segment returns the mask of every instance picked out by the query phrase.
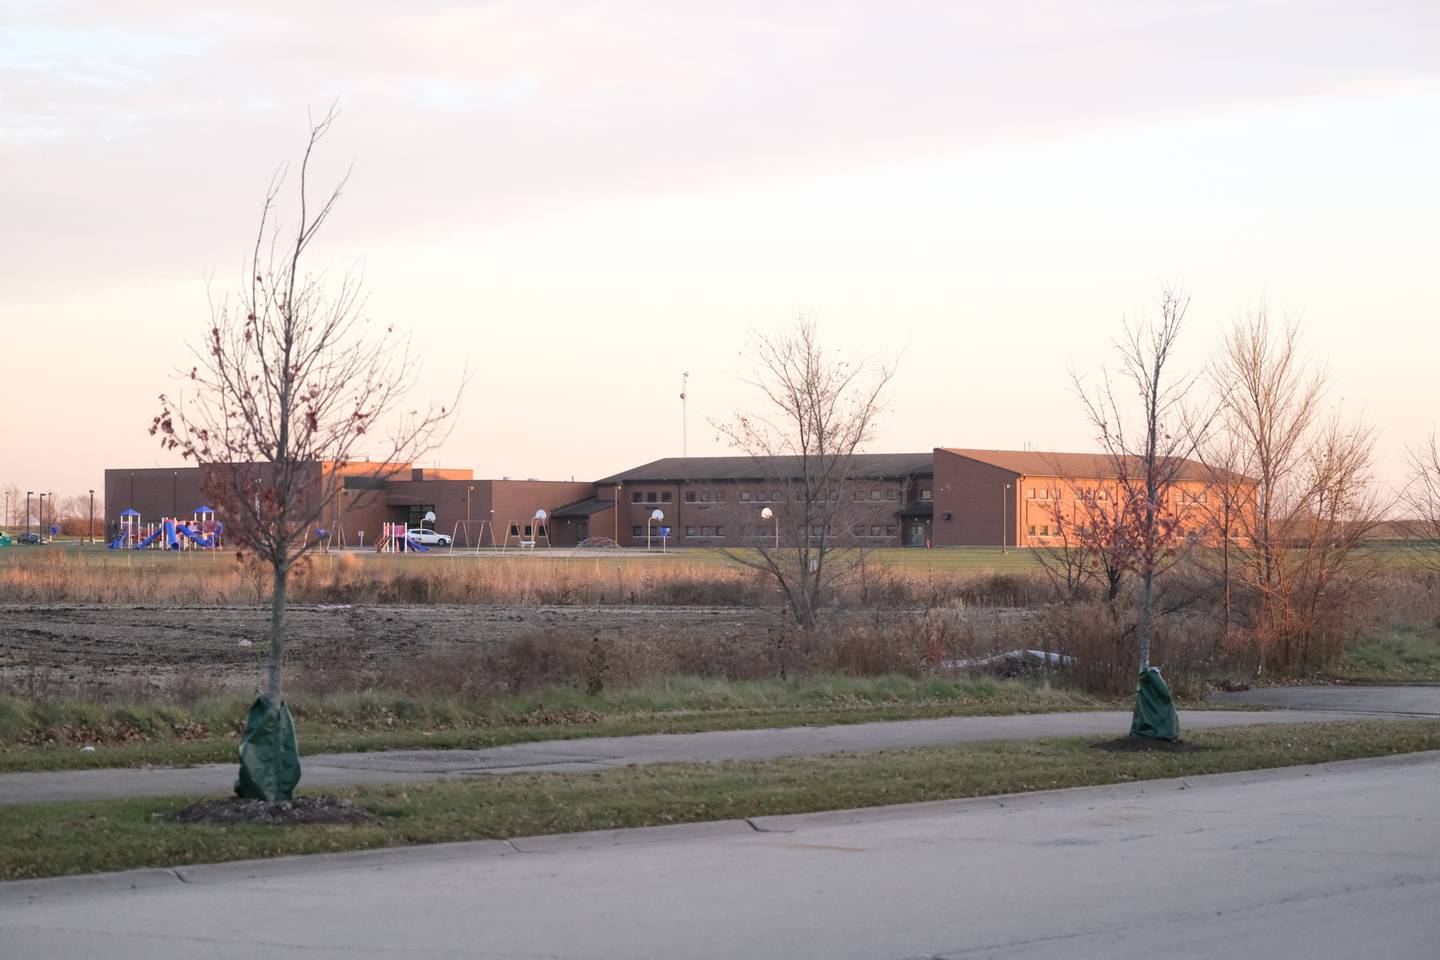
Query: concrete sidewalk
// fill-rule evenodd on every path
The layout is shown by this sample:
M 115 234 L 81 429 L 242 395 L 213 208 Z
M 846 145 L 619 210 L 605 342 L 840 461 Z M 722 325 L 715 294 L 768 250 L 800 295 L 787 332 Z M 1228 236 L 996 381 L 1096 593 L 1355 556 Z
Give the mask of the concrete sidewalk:
M 302 790 L 364 784 L 426 781 L 523 772 L 589 772 L 632 765 L 762 759 L 843 752 L 861 752 L 981 741 L 1126 734 L 1131 720 L 1129 712 L 1107 711 L 948 718 L 829 726 L 544 741 L 473 750 L 412 750 L 303 756 Z M 0 774 L 0 804 L 70 801 L 143 796 L 229 794 L 237 769 L 234 763 L 180 768 L 106 769 Z M 1181 730 L 1209 729 L 1226 726 L 1373 719 L 1377 714 L 1360 712 L 1278 710 L 1262 712 L 1220 711 L 1181 711 Z

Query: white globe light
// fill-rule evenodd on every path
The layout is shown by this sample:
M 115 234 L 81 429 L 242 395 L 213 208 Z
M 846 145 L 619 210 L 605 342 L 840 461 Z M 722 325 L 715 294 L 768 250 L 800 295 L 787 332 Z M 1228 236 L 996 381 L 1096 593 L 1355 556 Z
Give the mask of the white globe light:
M 762 508 L 761 515 L 763 519 L 772 519 L 774 515 L 770 507 Z

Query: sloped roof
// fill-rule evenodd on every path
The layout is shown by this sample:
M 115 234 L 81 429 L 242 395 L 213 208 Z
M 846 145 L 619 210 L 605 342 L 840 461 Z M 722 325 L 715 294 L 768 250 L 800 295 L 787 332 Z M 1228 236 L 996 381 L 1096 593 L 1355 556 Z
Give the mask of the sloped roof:
M 1056 477 L 1092 479 L 1110 479 L 1119 476 L 1117 460 L 1107 455 L 1095 453 L 1079 453 L 942 448 L 947 452 L 990 465 L 1023 476 Z M 1176 479 L 1196 481 L 1211 481 L 1215 476 L 1209 468 L 1194 460 L 1184 459 Z M 1132 476 L 1141 473 L 1141 460 L 1137 457 L 1126 457 L 1125 468 Z
M 760 481 L 784 478 L 798 479 L 802 476 L 799 456 L 782 456 L 758 460 L 747 456 L 714 457 L 665 458 L 595 481 L 599 484 L 642 482 L 660 483 L 677 482 Z M 933 453 L 927 452 L 896 454 L 858 454 L 854 456 L 854 477 L 866 479 L 897 478 L 933 474 Z
M 560 507 L 551 513 L 551 517 L 556 519 L 579 518 L 585 518 L 613 507 L 614 500 L 603 500 L 593 497 Z

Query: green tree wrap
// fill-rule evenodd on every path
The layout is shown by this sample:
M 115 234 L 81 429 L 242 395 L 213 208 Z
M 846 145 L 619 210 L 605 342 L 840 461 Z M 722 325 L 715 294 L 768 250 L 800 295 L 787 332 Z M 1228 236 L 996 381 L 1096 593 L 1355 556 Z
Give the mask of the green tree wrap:
M 263 694 L 257 699 L 248 712 L 244 733 L 239 747 L 240 767 L 234 790 L 239 797 L 270 801 L 291 799 L 301 776 L 300 763 L 292 716 L 285 703 L 274 707 Z
M 1131 731 L 1131 735 L 1170 741 L 1177 740 L 1179 732 L 1179 723 L 1171 694 L 1158 669 L 1151 667 L 1139 675 Z

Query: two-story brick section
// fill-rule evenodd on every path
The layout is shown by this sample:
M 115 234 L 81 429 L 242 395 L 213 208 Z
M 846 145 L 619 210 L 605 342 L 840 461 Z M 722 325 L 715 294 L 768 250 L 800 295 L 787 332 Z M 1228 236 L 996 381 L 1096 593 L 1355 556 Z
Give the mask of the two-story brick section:
M 1142 466 L 1134 457 L 1122 462 L 1101 454 L 938 448 L 934 451 L 935 545 L 1053 546 L 1061 541 L 1061 524 L 1071 525 L 1111 512 L 1123 486 L 1122 475 L 1132 479 L 1142 475 Z M 1169 507 L 1180 520 L 1183 532 L 1213 540 L 1209 508 L 1216 493 L 1211 470 L 1194 460 L 1185 460 L 1178 465 Z

